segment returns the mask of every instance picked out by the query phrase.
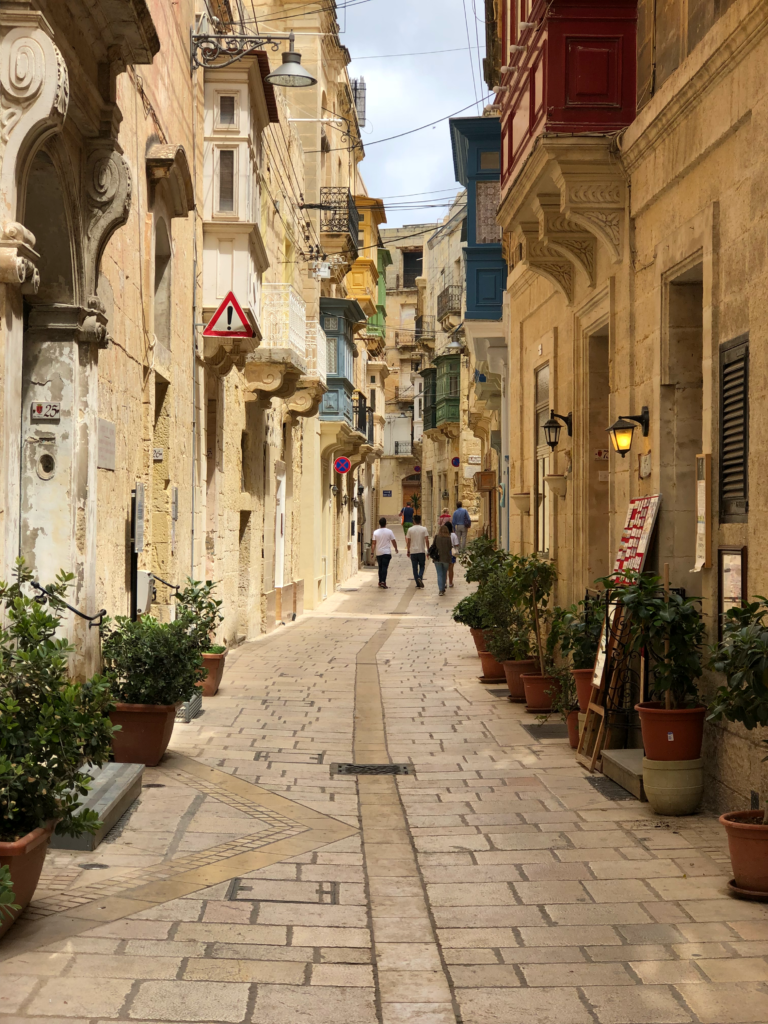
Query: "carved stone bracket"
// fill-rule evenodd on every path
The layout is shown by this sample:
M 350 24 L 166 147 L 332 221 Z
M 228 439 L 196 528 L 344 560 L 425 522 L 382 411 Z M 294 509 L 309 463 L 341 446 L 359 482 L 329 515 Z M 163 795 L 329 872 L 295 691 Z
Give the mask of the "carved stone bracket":
M 247 348 L 236 339 L 230 341 L 213 338 L 204 338 L 204 360 L 206 367 L 214 371 L 218 376 L 223 377 L 227 375 L 233 367 L 243 370 L 247 353 L 251 350 L 250 346 Z
M 561 199 L 559 194 L 538 195 L 534 205 L 539 221 L 539 237 L 544 244 L 571 261 L 577 269 L 583 272 L 590 287 L 595 287 L 596 241 L 595 236 L 560 211 Z
M 100 140 L 91 150 L 85 168 L 84 194 L 87 207 L 86 251 L 85 256 L 86 288 L 89 293 L 96 294 L 101 256 L 112 234 L 127 221 L 131 205 L 132 183 L 129 166 L 122 154 L 115 149 L 113 143 Z
M 286 399 L 292 397 L 306 368 L 297 363 L 291 350 L 268 348 L 258 350 L 248 355 L 243 368 L 244 375 L 247 383 L 246 390 L 257 394 L 260 399 L 267 400 L 274 398 Z
M 39 334 L 42 341 L 53 342 L 95 344 L 102 348 L 107 341 L 107 319 L 102 309 L 62 304 L 34 305 L 30 310 L 28 330 L 25 337 L 35 340 Z
M 302 385 L 287 402 L 288 409 L 293 415 L 310 418 L 317 415 L 323 395 L 327 389 L 318 382 L 302 382 Z
M 571 259 L 564 257 L 558 249 L 545 243 L 539 236 L 539 224 L 535 222 L 526 222 L 519 225 L 522 247 L 522 257 L 521 262 L 535 272 L 545 277 L 561 290 L 570 305 L 573 300 L 573 283 L 574 271 Z
M 0 236 L 0 282 L 23 286 L 22 290 L 26 293 L 36 294 L 39 286 L 39 273 L 33 261 L 39 259 L 38 253 L 34 250 L 35 236 L 20 223 L 11 221 L 3 224 Z
M 582 164 L 571 164 L 560 160 L 553 175 L 556 184 L 560 189 L 562 214 L 604 242 L 614 263 L 620 262 L 622 255 L 621 223 L 625 204 L 625 187 L 616 170 L 607 166 L 586 167 Z
M 186 218 L 194 206 L 194 188 L 185 149 L 180 145 L 166 145 L 156 144 L 147 152 L 146 165 L 151 197 L 160 182 L 167 182 L 168 211 L 170 216 Z

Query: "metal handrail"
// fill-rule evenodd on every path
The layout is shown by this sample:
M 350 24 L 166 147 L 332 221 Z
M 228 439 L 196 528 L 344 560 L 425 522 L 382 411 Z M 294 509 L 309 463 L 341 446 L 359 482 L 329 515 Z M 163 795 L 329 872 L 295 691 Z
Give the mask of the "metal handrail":
M 59 602 L 72 612 L 89 623 L 89 629 L 93 626 L 100 627 L 107 613 L 107 609 L 101 609 L 96 615 L 90 616 L 80 611 L 57 595 L 48 590 L 36 581 L 30 581 L 32 587 L 54 601 Z M 34 599 L 40 602 L 40 597 Z
M 155 580 L 157 580 L 169 588 L 175 591 L 174 596 L 178 596 L 178 592 L 181 588 L 180 585 L 176 585 L 169 582 L 160 577 L 154 573 L 149 573 L 150 577 Z

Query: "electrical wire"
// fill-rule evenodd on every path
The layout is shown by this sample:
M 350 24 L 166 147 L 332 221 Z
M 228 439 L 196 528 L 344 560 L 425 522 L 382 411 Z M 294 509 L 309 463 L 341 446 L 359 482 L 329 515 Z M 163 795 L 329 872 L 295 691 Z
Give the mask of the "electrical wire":
M 259 19 L 260 23 L 267 24 L 276 21 L 311 16 L 324 13 L 334 13 L 339 10 L 345 10 L 349 7 L 358 6 L 367 3 L 372 2 L 372 0 L 349 0 L 345 3 L 341 3 L 331 6 L 312 8 L 298 12 L 292 11 L 281 14 Z M 252 21 L 256 22 L 255 17 Z
M 482 84 L 483 78 L 483 74 L 482 59 L 480 53 L 480 43 L 478 25 L 479 20 L 477 15 L 476 0 L 471 0 L 475 21 L 475 31 L 477 46 L 477 56 L 479 80 Z M 470 45 L 470 59 L 472 48 Z
M 353 63 L 360 60 L 380 59 L 439 54 L 459 52 L 463 52 L 468 48 L 464 47 L 446 49 L 429 51 L 421 51 L 392 54 L 376 55 L 354 56 L 351 58 Z
M 463 9 L 467 38 L 467 46 L 469 55 L 471 72 L 472 76 L 473 90 L 475 94 L 477 107 L 479 113 L 479 104 L 477 84 L 475 78 L 474 57 L 472 52 L 471 41 L 469 31 L 469 25 L 466 4 L 466 0 L 462 0 Z

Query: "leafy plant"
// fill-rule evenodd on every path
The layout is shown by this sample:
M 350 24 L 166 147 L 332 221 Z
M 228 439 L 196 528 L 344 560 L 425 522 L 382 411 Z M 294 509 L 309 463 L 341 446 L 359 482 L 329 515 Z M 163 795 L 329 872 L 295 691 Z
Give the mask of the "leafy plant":
M 532 646 L 531 639 L 532 628 L 530 620 L 523 610 L 513 606 L 511 610 L 511 620 L 508 626 L 490 628 L 485 635 L 486 645 L 489 652 L 500 662 L 525 660 L 529 658 Z
M 591 669 L 594 664 L 598 649 L 604 618 L 602 611 L 602 603 L 596 600 L 586 600 L 573 605 L 564 612 L 563 627 L 560 642 L 562 654 L 570 659 L 573 669 Z
M 542 617 L 548 606 L 549 596 L 557 578 L 557 570 L 555 564 L 536 555 L 529 556 L 511 556 L 507 570 L 510 581 L 508 592 L 512 602 L 528 610 L 533 621 L 536 644 L 536 657 L 539 662 L 540 673 L 544 676 L 546 654 L 543 640 Z
M 419 492 L 414 492 L 408 499 L 414 511 L 418 513 L 421 506 L 421 498 Z
M 467 582 L 479 582 L 480 587 L 505 564 L 510 556 L 506 552 L 496 548 L 493 540 L 485 536 L 480 536 L 468 544 L 465 549 L 459 556 L 459 561 L 467 570 L 465 576 Z
M 221 611 L 223 602 L 211 596 L 217 583 L 210 581 L 204 582 L 188 579 L 186 587 L 179 591 L 177 595 L 177 607 L 190 615 L 190 628 L 199 634 L 200 642 L 205 645 L 200 649 L 208 653 L 223 653 L 225 647 L 220 651 L 214 651 L 211 642 L 216 630 L 224 617 Z M 222 645 L 213 645 L 217 647 Z
M 117 616 L 115 625 L 107 619 L 102 628 L 103 641 L 102 648 L 104 659 L 114 676 L 112 690 L 116 699 L 125 703 L 152 705 L 173 705 L 190 699 L 208 671 L 203 667 L 202 651 L 209 647 L 208 634 L 201 628 L 190 611 L 182 611 L 172 623 L 162 623 L 153 617 L 145 615 L 134 622 L 129 617 Z
M 669 708 L 700 705 L 696 680 L 702 675 L 702 650 L 705 640 L 705 628 L 698 605 L 699 598 L 684 598 L 673 590 L 666 594 L 661 579 L 651 573 L 624 572 L 601 580 L 609 591 L 609 599 L 618 601 L 626 607 L 628 618 L 628 655 L 644 653 L 650 667 L 652 693 Z
M 478 608 L 486 629 L 495 628 L 508 628 L 512 624 L 515 614 L 515 603 L 513 599 L 510 578 L 502 563 L 486 574 L 476 593 Z
M 21 908 L 14 902 L 15 898 L 9 867 L 5 865 L 0 866 L 0 923 L 4 916 L 12 917 L 14 911 L 18 911 Z
M 539 722 L 546 722 L 552 713 L 559 714 L 563 722 L 567 722 L 570 713 L 579 707 L 577 698 L 575 681 L 569 669 L 565 667 L 553 668 L 547 672 L 553 679 L 553 684 L 546 692 L 552 696 L 552 710 L 537 717 Z
M 0 604 L 5 612 L 6 624 L 0 630 L 0 840 L 13 841 L 53 820 L 58 821 L 57 832 L 73 836 L 95 831 L 100 823 L 96 812 L 79 808 L 80 798 L 87 794 L 91 780 L 84 768 L 102 765 L 110 757 L 113 728 L 108 716 L 113 706 L 109 678 L 98 674 L 86 682 L 69 679 L 68 660 L 74 649 L 67 640 L 57 635 L 65 608 L 63 600 L 74 574 L 62 572 L 46 588 L 50 596 L 30 597 L 28 591 L 33 575 L 21 559 L 16 562 L 14 583 L 0 583 Z
M 472 593 L 463 598 L 457 603 L 452 612 L 452 617 L 457 623 L 462 624 L 474 629 L 485 629 L 486 625 L 479 602 L 477 593 Z
M 221 654 L 225 653 L 227 649 L 226 646 L 214 644 L 210 646 L 204 653 L 213 654 Z

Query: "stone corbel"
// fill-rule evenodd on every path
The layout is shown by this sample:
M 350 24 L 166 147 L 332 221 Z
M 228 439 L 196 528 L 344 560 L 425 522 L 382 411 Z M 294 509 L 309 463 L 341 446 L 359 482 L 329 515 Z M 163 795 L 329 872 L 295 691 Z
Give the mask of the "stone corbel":
M 236 338 L 224 343 L 221 339 L 211 338 L 204 338 L 204 360 L 206 367 L 214 371 L 218 376 L 223 377 L 227 375 L 233 367 L 241 370 L 244 368 L 246 355 L 250 348 L 245 349 Z
M 539 225 L 536 221 L 519 224 L 522 250 L 521 262 L 531 270 L 545 277 L 564 294 L 569 304 L 573 302 L 573 265 L 570 259 L 563 256 L 561 252 L 541 240 L 539 236 Z
M 0 282 L 21 286 L 24 293 L 36 294 L 39 286 L 39 273 L 33 261 L 39 259 L 39 254 L 34 250 L 35 236 L 18 222 L 11 221 L 3 224 L 0 236 Z
M 318 414 L 323 395 L 327 389 L 318 382 L 299 388 L 292 397 L 287 400 L 288 411 L 295 416 L 310 418 Z
M 101 256 L 112 234 L 127 221 L 131 205 L 132 181 L 128 164 L 113 142 L 99 139 L 92 148 L 85 167 L 85 190 L 87 226 L 85 262 L 86 286 L 89 293 L 96 294 Z
M 185 149 L 180 145 L 167 145 L 155 144 L 146 155 L 146 167 L 150 190 L 150 202 L 154 197 L 154 191 L 161 182 L 167 182 L 168 213 L 172 217 L 186 218 L 194 206 L 194 188 Z
M 277 350 L 258 350 L 249 356 L 244 364 L 243 371 L 246 381 L 246 391 L 257 394 L 260 400 L 270 400 L 274 398 L 287 399 L 294 395 L 304 370 L 288 359 L 283 361 L 276 357 Z
M 621 223 L 625 204 L 625 188 L 623 180 L 615 169 L 608 167 L 593 167 L 585 168 L 583 164 L 571 165 L 560 161 L 554 173 L 554 180 L 560 190 L 561 210 L 566 217 L 592 234 L 605 244 L 614 263 L 620 262 L 622 257 Z
M 69 100 L 69 82 L 67 68 L 63 58 L 53 41 L 53 30 L 43 14 L 19 3 L 4 3 L 0 9 L 0 221 L 14 222 L 18 214 L 19 154 L 30 150 L 45 137 L 60 130 L 67 112 Z
M 577 269 L 584 274 L 590 287 L 595 287 L 596 240 L 594 234 L 568 218 L 560 209 L 561 199 L 559 194 L 537 196 L 534 206 L 539 222 L 539 238 L 547 246 L 571 261 Z

